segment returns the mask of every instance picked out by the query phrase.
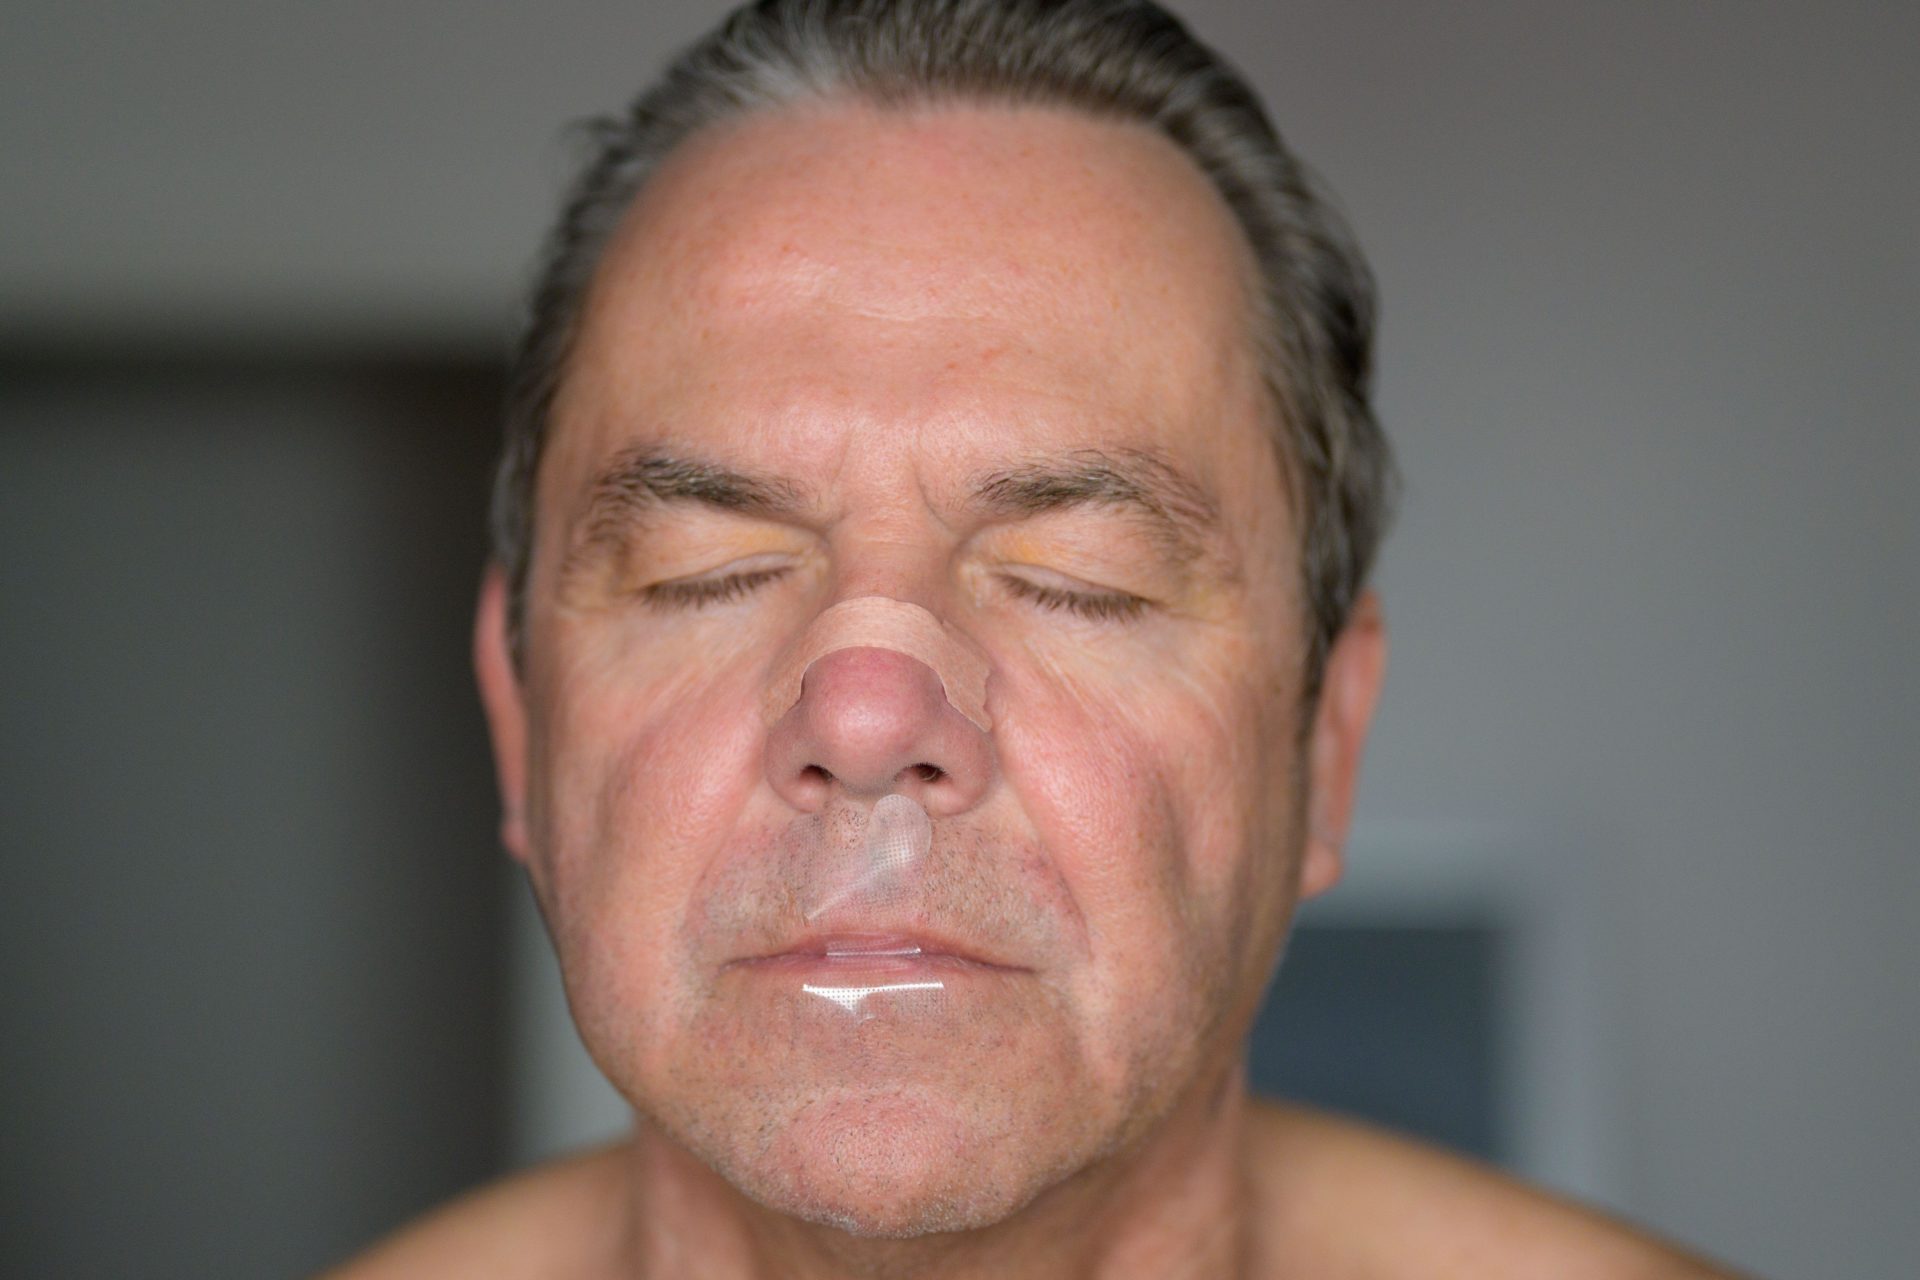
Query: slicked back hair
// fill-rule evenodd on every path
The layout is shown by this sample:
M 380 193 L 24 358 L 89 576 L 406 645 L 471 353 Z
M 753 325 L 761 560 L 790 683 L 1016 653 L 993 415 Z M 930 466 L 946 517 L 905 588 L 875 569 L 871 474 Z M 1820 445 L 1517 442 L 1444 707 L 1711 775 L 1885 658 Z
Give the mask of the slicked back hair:
M 1369 406 L 1375 298 L 1370 272 L 1338 215 L 1281 140 L 1246 81 L 1150 0 L 758 0 L 738 8 L 714 31 L 682 53 L 624 114 L 589 123 L 590 154 L 545 245 L 525 327 L 510 369 L 504 445 L 493 496 L 492 548 L 510 583 L 510 628 L 519 653 L 533 528 L 533 493 L 551 408 L 578 334 L 586 295 L 607 244 L 637 193 L 666 156 L 694 133 L 723 121 L 812 100 L 847 97 L 885 108 L 956 103 L 1064 108 L 1153 128 L 1183 151 L 1221 196 L 1244 234 L 1259 275 L 1250 285 L 1258 350 L 1282 438 L 1275 442 L 1296 509 L 1309 642 L 1305 689 L 1311 706 L 1328 650 L 1361 591 L 1389 516 L 1394 480 L 1390 450 Z

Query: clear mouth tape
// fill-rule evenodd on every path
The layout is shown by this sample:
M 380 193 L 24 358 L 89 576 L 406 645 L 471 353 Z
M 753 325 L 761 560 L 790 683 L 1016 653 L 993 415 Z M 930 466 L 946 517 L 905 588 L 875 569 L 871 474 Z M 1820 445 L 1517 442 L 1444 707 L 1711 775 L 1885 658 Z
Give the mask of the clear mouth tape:
M 907 1004 L 922 1011 L 938 1000 L 947 983 L 926 964 L 921 947 L 894 934 L 862 933 L 857 926 L 897 917 L 901 907 L 909 903 L 932 845 L 932 824 L 924 808 L 911 797 L 889 793 L 875 804 L 857 846 L 825 855 L 835 862 L 809 878 L 813 894 L 803 909 L 806 921 L 827 933 L 823 961 L 811 980 L 802 983 L 803 994 L 822 1000 L 861 1021 L 876 1017 L 882 1005 L 893 1011 Z M 848 923 L 847 932 L 833 931 L 836 920 Z M 844 978 L 835 976 L 835 969 L 845 970 Z
M 931 820 L 923 808 L 910 797 L 891 793 L 876 803 L 868 819 L 863 841 L 852 857 L 840 856 L 841 865 L 819 881 L 814 900 L 804 909 L 808 924 L 816 924 L 839 908 L 853 914 L 897 906 L 910 891 L 909 879 L 930 850 L 932 838 Z

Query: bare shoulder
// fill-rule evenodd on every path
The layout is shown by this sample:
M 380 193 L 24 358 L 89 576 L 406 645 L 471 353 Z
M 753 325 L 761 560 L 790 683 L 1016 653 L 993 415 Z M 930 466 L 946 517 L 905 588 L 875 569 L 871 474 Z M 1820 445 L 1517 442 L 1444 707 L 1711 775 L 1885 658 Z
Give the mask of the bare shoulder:
M 319 1280 L 386 1280 L 390 1278 L 475 1277 L 497 1278 L 582 1276 L 600 1273 L 619 1244 L 611 1235 L 623 1150 L 617 1145 L 596 1149 L 536 1167 L 472 1191 L 418 1219 Z
M 1478 1280 L 1550 1275 L 1567 1280 L 1731 1280 L 1731 1274 L 1612 1219 L 1533 1189 L 1480 1164 L 1365 1125 L 1300 1107 L 1262 1102 L 1251 1107 L 1250 1177 L 1261 1211 L 1263 1255 L 1311 1274 L 1357 1277 L 1473 1277 Z

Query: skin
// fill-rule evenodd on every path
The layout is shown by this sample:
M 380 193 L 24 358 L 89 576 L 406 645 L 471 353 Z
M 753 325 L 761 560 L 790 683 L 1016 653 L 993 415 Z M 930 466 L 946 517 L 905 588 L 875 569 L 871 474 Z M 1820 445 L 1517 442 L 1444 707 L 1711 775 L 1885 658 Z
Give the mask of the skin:
M 1298 540 L 1247 323 L 1248 252 L 1217 197 L 1172 145 L 1141 129 L 1050 110 L 951 107 L 909 113 L 818 103 L 709 130 L 677 151 L 630 212 L 598 274 L 541 471 L 523 655 L 509 652 L 500 576 L 484 587 L 475 648 L 505 802 L 504 843 L 526 865 L 555 941 L 582 1039 L 638 1115 L 632 1140 L 479 1193 L 370 1255 L 353 1274 L 1101 1276 L 1707 1274 L 1630 1234 L 1456 1161 L 1355 1127 L 1249 1101 L 1239 1063 L 1242 1040 L 1298 900 L 1335 883 L 1362 746 L 1385 666 L 1385 633 L 1370 595 L 1331 650 L 1320 700 L 1302 732 L 1303 632 Z M 856 835 L 862 812 L 889 790 L 914 796 L 933 818 L 934 842 L 909 901 L 845 926 L 936 937 L 967 958 L 934 999 L 892 1001 L 857 1026 L 762 960 L 806 933 L 802 907 Z M 985 732 L 947 705 L 931 669 L 886 649 L 843 649 L 811 667 L 797 704 L 769 725 L 764 692 L 786 649 L 832 603 L 869 594 L 915 603 L 962 632 L 991 662 Z M 606 502 L 607 477 L 638 457 L 727 469 L 778 495 L 777 509 L 721 510 L 696 500 Z M 1004 476 L 1087 468 L 1091 458 L 1142 483 L 1153 498 L 1008 503 Z

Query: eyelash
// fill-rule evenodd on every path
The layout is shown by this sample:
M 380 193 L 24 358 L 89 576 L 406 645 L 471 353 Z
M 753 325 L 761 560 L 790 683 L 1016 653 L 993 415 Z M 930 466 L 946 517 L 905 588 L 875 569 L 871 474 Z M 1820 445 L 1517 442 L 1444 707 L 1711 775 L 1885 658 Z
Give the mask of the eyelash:
M 645 588 L 642 594 L 649 603 L 670 608 L 699 608 L 732 602 L 758 588 L 787 574 L 789 569 L 782 567 L 735 574 L 717 579 L 697 579 L 659 583 Z
M 717 579 L 697 579 L 660 583 L 647 587 L 642 594 L 648 602 L 661 607 L 695 609 L 736 601 L 754 590 L 786 575 L 790 571 L 783 567 L 736 574 Z M 1010 576 L 1002 578 L 1011 594 L 1050 611 L 1064 611 L 1092 621 L 1115 622 L 1135 618 L 1146 606 L 1145 599 L 1120 593 L 1085 594 L 1037 584 Z
M 1137 616 L 1145 607 L 1147 602 L 1139 597 L 1119 593 L 1091 594 L 1079 593 L 1033 583 L 1021 578 L 1009 576 L 1002 579 L 1012 594 L 1048 610 L 1069 612 L 1089 620 L 1106 622 L 1125 621 Z

